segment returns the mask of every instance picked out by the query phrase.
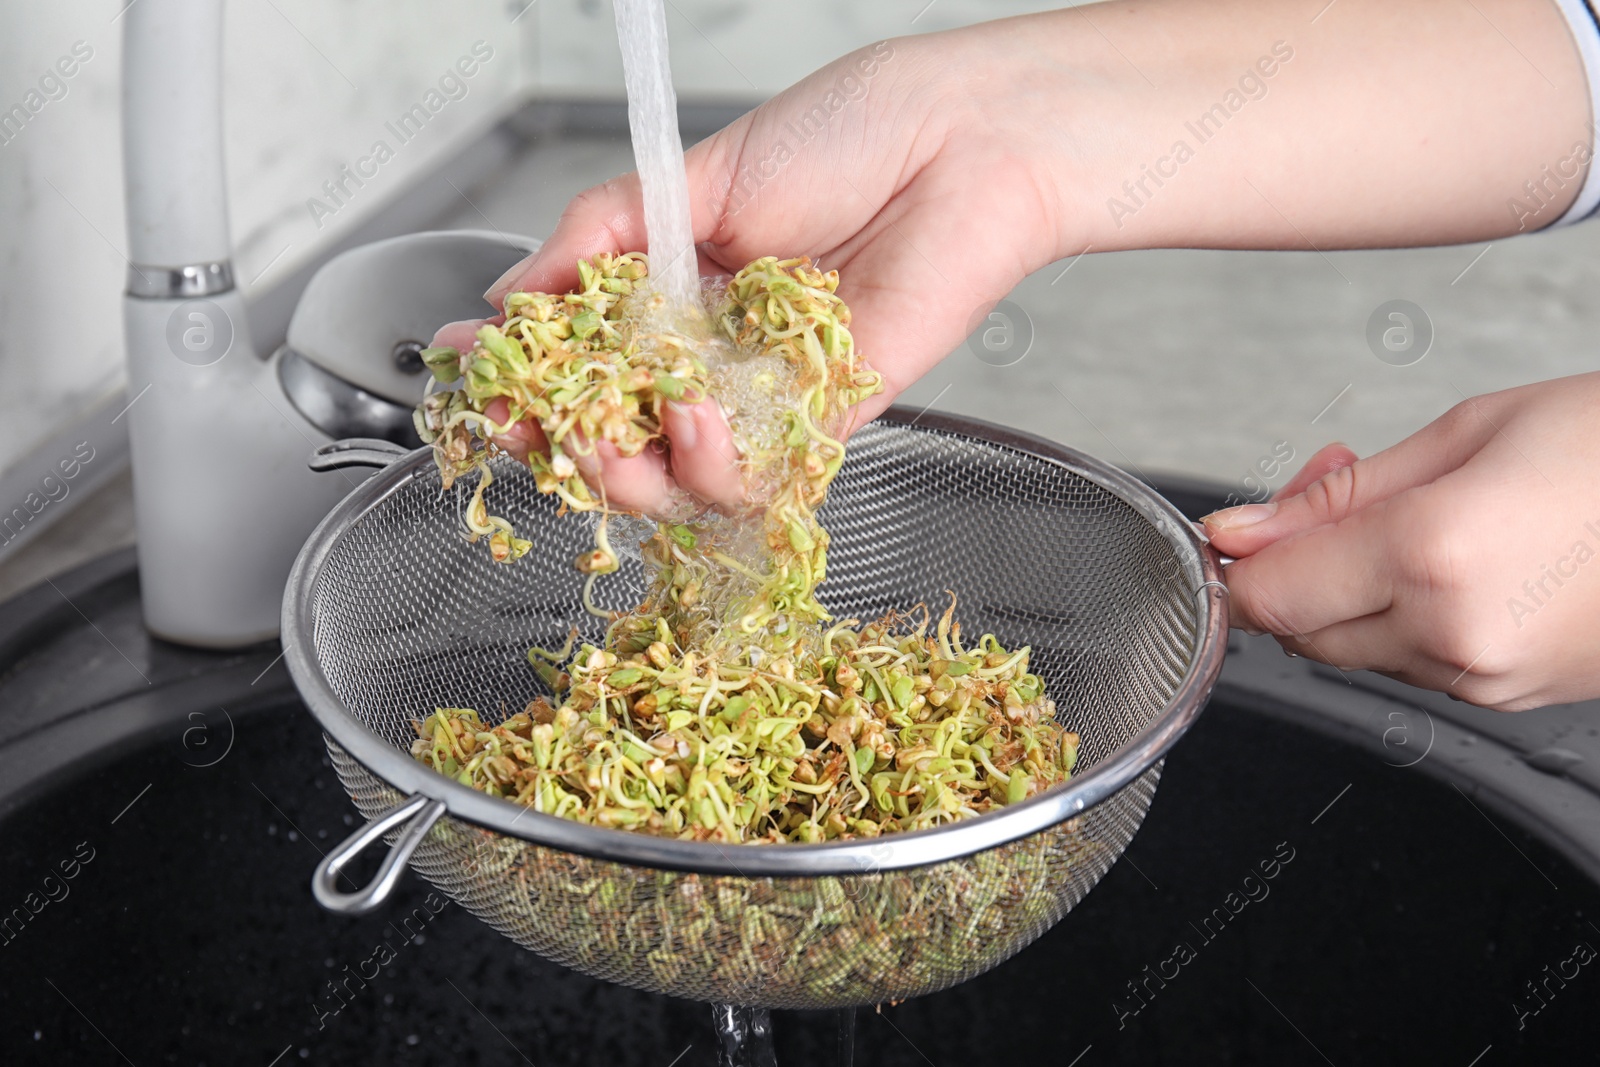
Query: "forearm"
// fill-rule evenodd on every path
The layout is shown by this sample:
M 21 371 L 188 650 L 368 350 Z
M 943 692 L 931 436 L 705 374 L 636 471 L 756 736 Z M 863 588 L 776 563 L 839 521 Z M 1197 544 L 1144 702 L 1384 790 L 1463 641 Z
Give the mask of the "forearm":
M 1102 4 L 993 23 L 975 30 L 967 62 L 996 50 L 1010 52 L 1009 76 L 987 77 L 977 92 L 1008 97 L 984 103 L 1005 113 L 998 135 L 1031 138 L 1044 162 L 1041 177 L 1057 198 L 1057 254 L 1142 247 L 1337 248 L 1453 243 L 1489 239 L 1549 225 L 1573 203 L 1587 170 L 1591 140 L 1589 94 L 1580 55 L 1561 12 L 1551 0 L 1339 0 L 1324 9 L 1325 0 L 1140 0 Z

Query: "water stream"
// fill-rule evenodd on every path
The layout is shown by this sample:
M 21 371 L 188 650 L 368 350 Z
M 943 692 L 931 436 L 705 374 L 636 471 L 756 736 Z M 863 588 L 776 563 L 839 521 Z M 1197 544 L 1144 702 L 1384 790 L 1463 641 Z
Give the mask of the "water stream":
M 669 61 L 664 0 L 614 0 L 614 9 L 623 60 L 632 144 L 642 185 L 651 280 L 658 291 L 677 307 L 699 307 L 700 292 L 689 205 L 689 194 Z
M 652 288 L 677 309 L 702 307 L 702 302 L 689 205 L 689 195 L 668 54 L 664 0 L 613 0 L 629 106 L 629 122 L 636 167 L 641 179 Z M 768 1013 L 721 1005 L 714 1012 L 719 1039 L 719 1063 L 741 1067 L 775 1067 Z

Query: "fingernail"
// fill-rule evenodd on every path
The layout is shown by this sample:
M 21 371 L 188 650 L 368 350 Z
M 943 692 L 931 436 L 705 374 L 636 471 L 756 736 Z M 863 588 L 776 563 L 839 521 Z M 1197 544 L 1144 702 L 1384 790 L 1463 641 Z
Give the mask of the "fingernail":
M 676 417 L 672 442 L 675 447 L 688 450 L 694 449 L 698 442 L 698 426 L 690 405 L 674 402 L 668 402 L 667 407 Z
M 533 256 L 526 260 L 520 261 L 502 274 L 484 293 L 484 299 L 497 307 L 502 307 L 505 296 L 509 294 L 517 276 L 527 272 L 536 260 L 538 256 Z
M 1255 525 L 1271 517 L 1276 511 L 1278 506 L 1275 500 L 1263 503 L 1248 504 L 1225 509 L 1206 516 L 1201 520 L 1209 530 L 1233 530 Z

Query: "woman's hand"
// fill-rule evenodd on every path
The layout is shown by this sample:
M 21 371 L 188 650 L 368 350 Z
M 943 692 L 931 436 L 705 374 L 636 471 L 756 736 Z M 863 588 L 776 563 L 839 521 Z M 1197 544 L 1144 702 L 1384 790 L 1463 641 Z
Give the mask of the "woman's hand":
M 1368 459 L 1343 464 L 1324 450 L 1311 463 L 1334 468 L 1312 480 L 1303 472 L 1275 501 L 1223 510 L 1205 518 L 1206 530 L 1219 550 L 1239 558 L 1226 571 L 1234 626 L 1273 634 L 1285 649 L 1346 669 L 1369 669 L 1506 712 L 1600 696 L 1600 372 L 1512 389 L 1464 401 L 1415 435 Z
M 1158 247 L 1339 248 L 1451 243 L 1487 239 L 1553 222 L 1577 194 L 1590 141 L 1588 87 L 1576 46 L 1555 3 L 1358 0 L 1286 6 L 1281 0 L 1118 0 L 880 43 L 823 68 L 686 153 L 694 233 L 703 273 L 728 273 L 763 255 L 809 256 L 840 273 L 859 351 L 885 377 L 886 392 L 862 405 L 855 422 L 869 420 L 965 337 L 974 323 L 1030 271 L 1079 252 Z M 663 420 L 670 449 L 624 460 L 602 444 L 585 472 L 618 506 L 661 514 L 680 487 L 712 502 L 733 503 L 743 495 L 737 458 L 725 421 L 711 404 L 680 405 Z M 631 174 L 578 194 L 540 253 L 512 270 L 486 294 L 496 306 L 513 289 L 561 291 L 573 286 L 579 256 L 646 249 L 638 179 Z M 1553 167 L 1562 178 L 1522 214 L 1508 210 L 1528 182 Z M 470 346 L 477 322 L 441 329 L 435 344 Z M 517 450 L 541 446 L 536 428 L 525 426 L 507 443 Z
M 829 65 L 689 150 L 686 157 L 693 225 L 702 274 L 730 274 L 763 255 L 808 256 L 841 274 L 840 296 L 850 305 L 857 349 L 885 378 L 886 390 L 855 412 L 855 425 L 871 419 L 966 336 L 973 318 L 1006 295 L 1027 273 L 1057 258 L 1057 206 L 1034 124 L 1048 100 L 1002 102 L 996 71 L 1006 69 L 1006 33 L 979 26 L 966 33 L 881 42 Z M 679 487 L 713 503 L 734 504 L 743 496 L 737 453 L 725 421 L 713 403 L 670 405 L 663 424 L 671 450 L 624 459 L 603 443 L 585 476 L 602 481 L 611 504 L 661 514 Z M 645 250 L 647 244 L 638 176 L 631 174 L 585 191 L 574 198 L 541 251 L 511 269 L 485 296 L 498 306 L 512 290 L 564 291 L 577 283 L 576 260 L 602 252 Z M 470 348 L 478 320 L 444 327 L 433 343 Z M 504 443 L 515 452 L 544 445 L 537 427 L 527 423 Z

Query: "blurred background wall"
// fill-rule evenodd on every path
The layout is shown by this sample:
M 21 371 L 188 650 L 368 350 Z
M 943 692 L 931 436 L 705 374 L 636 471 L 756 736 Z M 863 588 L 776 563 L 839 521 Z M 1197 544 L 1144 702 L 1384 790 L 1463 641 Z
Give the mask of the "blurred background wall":
M 622 99 L 621 68 L 610 5 L 603 0 L 455 0 L 448 4 L 370 0 L 227 0 L 225 42 L 227 164 L 237 280 L 247 294 L 268 290 L 380 212 L 413 180 L 480 139 L 488 128 L 534 97 Z M 7 0 L 0 7 L 0 110 L 12 113 L 0 130 L 0 420 L 0 485 L 51 432 L 97 406 L 115 416 L 124 384 L 119 303 L 126 267 L 120 156 L 119 99 L 121 15 L 129 0 L 47 3 Z M 668 7 L 675 73 L 683 99 L 754 104 L 844 51 L 880 37 L 1052 6 L 1046 2 L 951 0 L 865 4 L 834 0 L 789 8 L 747 0 L 677 0 Z M 381 140 L 395 150 L 372 181 L 339 201 L 322 188 Z M 386 126 L 435 88 L 448 100 L 419 135 L 402 145 Z M 456 59 L 473 55 L 482 60 L 472 78 L 449 79 Z

